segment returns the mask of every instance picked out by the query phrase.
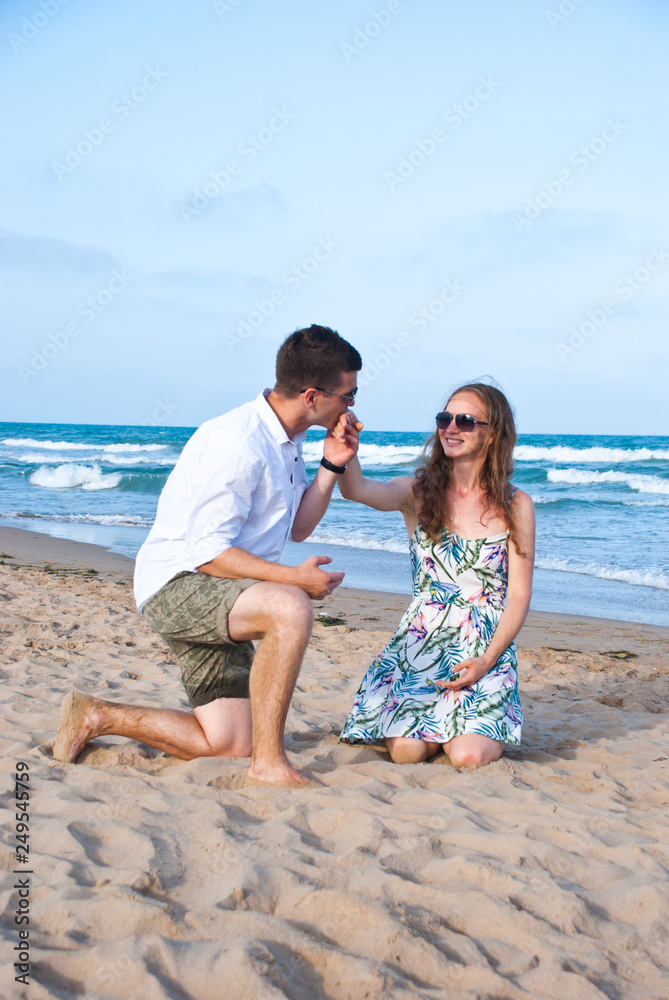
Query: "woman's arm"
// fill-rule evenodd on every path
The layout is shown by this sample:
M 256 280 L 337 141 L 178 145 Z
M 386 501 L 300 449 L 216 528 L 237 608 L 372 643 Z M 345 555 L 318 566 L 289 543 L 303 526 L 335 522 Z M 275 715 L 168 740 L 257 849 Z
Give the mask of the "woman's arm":
M 338 484 L 341 493 L 344 498 L 356 501 L 381 511 L 408 511 L 413 510 L 413 498 L 412 493 L 413 477 L 404 476 L 395 478 L 387 482 L 383 482 L 363 477 L 357 454 L 348 463 L 346 472 L 340 476 Z
M 470 658 L 462 662 L 460 669 L 464 671 L 458 679 L 450 682 L 434 682 L 441 687 L 452 690 L 457 690 L 471 685 L 485 675 L 517 636 L 525 620 L 530 605 L 535 549 L 535 523 L 533 502 L 526 492 L 516 491 L 513 502 L 519 545 L 509 540 L 507 600 L 493 636 L 484 654 L 479 657 Z
M 291 536 L 293 541 L 301 542 L 308 538 L 322 518 L 328 506 L 335 483 L 341 476 L 321 466 L 302 498 L 292 526 Z M 359 434 L 362 424 L 357 422 L 355 415 L 349 412 L 345 415 L 348 419 L 340 419 L 334 431 L 328 429 L 324 441 L 324 457 L 336 465 L 345 466 L 350 462 L 357 451 L 359 442 Z

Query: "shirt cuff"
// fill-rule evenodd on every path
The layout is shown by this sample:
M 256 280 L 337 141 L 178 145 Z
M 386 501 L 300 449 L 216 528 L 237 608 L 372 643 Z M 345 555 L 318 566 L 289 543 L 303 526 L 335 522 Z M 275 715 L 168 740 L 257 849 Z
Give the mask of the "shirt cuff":
M 217 556 L 232 547 L 232 543 L 229 539 L 212 536 L 202 539 L 194 546 L 190 550 L 194 569 L 213 560 Z

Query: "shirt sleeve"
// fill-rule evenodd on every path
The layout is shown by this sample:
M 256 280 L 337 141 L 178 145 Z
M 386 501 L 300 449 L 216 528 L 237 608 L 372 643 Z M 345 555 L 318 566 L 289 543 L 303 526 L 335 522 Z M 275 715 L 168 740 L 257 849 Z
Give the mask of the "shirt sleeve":
M 202 457 L 198 475 L 204 483 L 195 496 L 188 532 L 188 548 L 194 568 L 208 562 L 235 544 L 237 538 L 250 513 L 253 495 L 261 473 L 261 463 L 240 444 L 234 453 L 217 451 Z M 205 465 L 210 469 L 213 464 L 215 470 L 207 476 Z

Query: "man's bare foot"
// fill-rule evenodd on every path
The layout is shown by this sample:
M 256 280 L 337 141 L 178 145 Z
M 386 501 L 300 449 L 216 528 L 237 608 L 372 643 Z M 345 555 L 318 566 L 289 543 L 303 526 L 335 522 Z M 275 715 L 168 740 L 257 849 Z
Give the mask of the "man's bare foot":
M 249 768 L 245 781 L 245 785 L 260 785 L 278 787 L 295 788 L 318 787 L 318 783 L 310 779 L 305 775 L 291 766 L 287 760 L 273 764 L 264 764 L 254 761 Z
M 62 702 L 59 728 L 56 740 L 53 747 L 53 756 L 55 760 L 74 762 L 87 743 L 99 733 L 95 725 L 97 710 L 102 706 L 102 702 L 93 697 L 75 690 L 67 694 Z

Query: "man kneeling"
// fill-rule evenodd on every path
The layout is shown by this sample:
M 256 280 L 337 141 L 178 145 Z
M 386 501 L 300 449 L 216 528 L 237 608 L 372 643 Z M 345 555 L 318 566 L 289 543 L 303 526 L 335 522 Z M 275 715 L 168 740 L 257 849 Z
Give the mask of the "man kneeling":
M 187 760 L 202 756 L 251 757 L 248 779 L 257 783 L 298 786 L 309 780 L 289 764 L 283 744 L 285 719 L 314 621 L 310 599 L 323 599 L 340 584 L 345 574 L 323 570 L 330 558 L 313 556 L 295 568 L 278 564 L 289 534 L 295 542 L 308 538 L 324 514 L 338 476 L 357 449 L 357 436 L 349 430 L 361 361 L 358 351 L 331 329 L 315 325 L 288 336 L 277 353 L 276 386 L 246 404 L 203 424 L 187 442 L 160 496 L 155 522 L 136 559 L 135 594 L 139 610 L 177 656 L 192 712 L 116 704 L 73 691 L 65 697 L 53 757 L 73 762 L 89 740 L 101 735 L 123 735 Z M 327 427 L 321 468 L 309 486 L 302 456 L 302 443 L 309 426 Z M 261 640 L 255 656 L 252 640 Z

